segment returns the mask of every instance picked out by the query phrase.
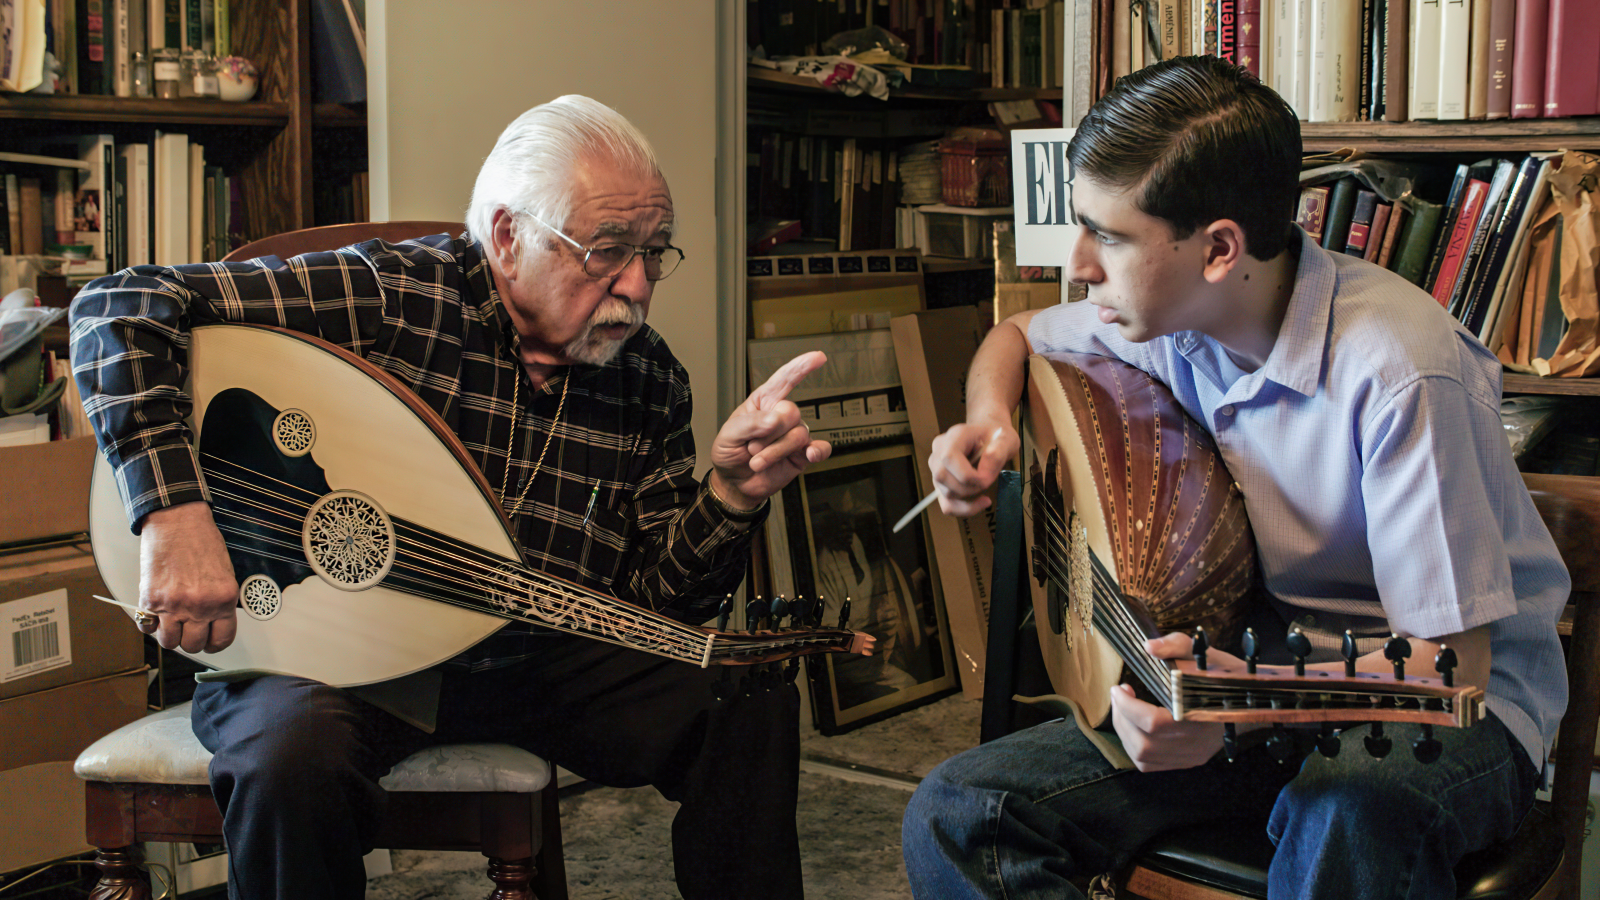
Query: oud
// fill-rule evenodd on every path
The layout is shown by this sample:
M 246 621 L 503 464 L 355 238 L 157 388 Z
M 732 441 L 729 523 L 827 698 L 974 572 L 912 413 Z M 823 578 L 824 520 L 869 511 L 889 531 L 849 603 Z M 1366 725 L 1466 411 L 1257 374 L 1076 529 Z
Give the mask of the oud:
M 1303 725 L 1325 723 L 1322 752 L 1338 752 L 1331 724 L 1375 723 L 1369 749 L 1379 756 L 1387 752 L 1381 722 L 1420 722 L 1426 732 L 1413 749 L 1420 758 L 1437 754 L 1429 728 L 1471 726 L 1483 715 L 1483 691 L 1451 683 L 1449 653 L 1442 679 L 1412 677 L 1403 672 L 1408 643 L 1392 639 L 1385 652 L 1395 664 L 1393 673 L 1355 672 L 1355 640 L 1346 636 L 1344 673 L 1304 668 L 1311 644 L 1303 635 L 1292 634 L 1289 645 L 1300 661 L 1291 667 L 1256 666 L 1253 634 L 1245 637 L 1246 672 L 1208 672 L 1204 654 L 1209 640 L 1226 641 L 1238 631 L 1254 581 L 1256 553 L 1242 497 L 1205 430 L 1188 417 L 1163 384 L 1123 362 L 1086 353 L 1030 357 L 1026 446 L 1030 447 L 1030 526 L 1037 630 L 1052 684 L 1088 737 L 1114 762 L 1128 763 L 1118 747 L 1096 729 L 1110 717 L 1109 689 L 1129 674 L 1176 719 L 1223 722 L 1231 738 L 1237 724 Z M 1158 660 L 1145 647 L 1145 640 L 1174 631 L 1197 632 L 1195 660 Z
M 259 326 L 209 325 L 192 329 L 189 350 L 190 425 L 215 518 L 240 583 L 237 638 L 226 650 L 190 656 L 212 668 L 292 674 L 346 687 L 386 681 L 430 667 L 474 645 L 512 620 L 521 620 L 702 666 L 766 662 L 820 652 L 870 653 L 874 638 L 864 633 L 824 628 L 735 634 L 689 625 L 525 566 L 500 502 L 462 444 L 438 415 L 392 376 L 339 346 L 296 332 Z M 91 546 L 103 581 L 120 605 L 135 606 L 139 598 L 139 538 L 130 531 L 113 470 L 102 455 L 92 474 L 90 505 Z

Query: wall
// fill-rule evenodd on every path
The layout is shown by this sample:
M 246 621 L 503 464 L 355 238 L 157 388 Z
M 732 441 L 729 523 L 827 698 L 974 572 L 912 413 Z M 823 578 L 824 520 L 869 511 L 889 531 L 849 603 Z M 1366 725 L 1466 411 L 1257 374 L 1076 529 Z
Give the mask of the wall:
M 582 93 L 612 106 L 638 126 L 654 144 L 672 192 L 679 228 L 675 244 L 685 250 L 686 262 L 655 290 L 650 318 L 688 370 L 695 390 L 695 430 L 703 472 L 709 443 L 719 424 L 719 293 L 715 183 L 717 144 L 717 3 L 713 0 L 608 0 L 604 2 L 454 0 L 449 4 L 368 0 L 369 138 L 372 219 L 462 219 L 478 168 L 506 124 L 528 108 L 566 93 Z

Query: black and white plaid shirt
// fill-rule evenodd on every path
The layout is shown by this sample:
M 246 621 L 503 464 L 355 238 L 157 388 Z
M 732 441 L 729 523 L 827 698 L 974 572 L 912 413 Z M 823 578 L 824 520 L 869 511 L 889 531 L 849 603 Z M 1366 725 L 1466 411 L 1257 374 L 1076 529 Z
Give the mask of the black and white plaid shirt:
M 512 501 L 519 496 L 548 439 L 542 467 L 520 505 L 508 511 L 528 565 L 689 622 L 705 621 L 743 576 L 743 554 L 754 526 L 766 513 L 733 519 L 696 483 L 688 376 L 659 335 L 646 325 L 606 367 L 572 366 L 533 391 L 513 353 L 518 339 L 496 291 L 482 248 L 466 236 L 437 235 L 392 245 L 379 240 L 293 258 L 131 269 L 89 283 L 72 305 L 72 360 L 85 407 L 116 475 L 132 524 L 154 509 L 207 498 L 185 419 L 192 406 L 182 388 L 190 327 L 218 321 L 284 326 L 347 348 L 395 376 L 440 415 L 463 443 L 488 482 Z M 536 630 L 514 622 L 466 654 L 474 669 L 502 664 L 530 654 Z M 566 378 L 569 395 L 559 422 L 554 422 Z M 515 379 L 521 378 L 523 413 L 514 407 Z

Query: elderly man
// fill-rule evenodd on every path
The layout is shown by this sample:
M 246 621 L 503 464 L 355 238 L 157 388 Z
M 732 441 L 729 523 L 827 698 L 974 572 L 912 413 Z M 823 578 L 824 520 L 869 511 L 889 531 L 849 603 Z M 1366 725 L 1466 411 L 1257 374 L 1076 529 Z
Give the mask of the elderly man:
M 406 383 L 451 426 L 502 500 L 529 566 L 687 621 L 704 621 L 742 578 L 741 556 L 770 496 L 831 448 L 811 438 L 785 393 L 824 359 L 816 352 L 794 360 L 732 414 L 712 444 L 710 474 L 696 482 L 687 375 L 659 335 L 644 325 L 655 282 L 670 275 L 683 255 L 670 245 L 674 205 L 653 153 L 642 135 L 616 112 L 586 97 L 566 96 L 528 111 L 509 125 L 480 169 L 463 237 L 436 235 L 392 245 L 376 242 L 291 259 L 132 269 L 92 282 L 72 305 L 75 373 L 142 544 L 141 606 L 157 618 L 146 627 L 163 646 L 195 653 L 224 649 L 234 638 L 238 585 L 211 512 L 183 417 L 190 405 L 182 390 L 189 326 L 219 321 L 282 324 L 350 349 Z M 225 817 L 231 898 L 360 898 L 366 886 L 362 863 L 384 811 L 379 779 L 394 763 L 427 744 L 480 740 L 514 742 L 598 783 L 654 787 L 681 805 L 672 829 L 677 882 L 685 898 L 802 896 L 795 822 L 798 698 L 792 687 L 714 699 L 711 672 L 580 637 L 536 631 L 514 623 L 442 667 L 436 730 L 430 735 L 342 689 L 285 675 L 197 687 L 193 729 L 213 755 L 211 786 Z

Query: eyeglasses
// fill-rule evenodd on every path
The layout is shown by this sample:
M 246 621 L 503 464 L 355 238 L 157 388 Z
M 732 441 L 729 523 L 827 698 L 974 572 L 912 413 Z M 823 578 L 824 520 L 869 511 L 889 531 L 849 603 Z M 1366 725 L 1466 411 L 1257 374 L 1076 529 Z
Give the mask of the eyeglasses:
M 601 279 L 617 276 L 629 266 L 635 256 L 642 257 L 645 277 L 649 281 L 659 281 L 669 276 L 684 258 L 682 251 L 672 246 L 642 246 L 619 242 L 603 242 L 588 248 L 532 213 L 527 213 L 530 218 L 549 229 L 575 248 L 584 251 L 584 270 L 590 277 Z

